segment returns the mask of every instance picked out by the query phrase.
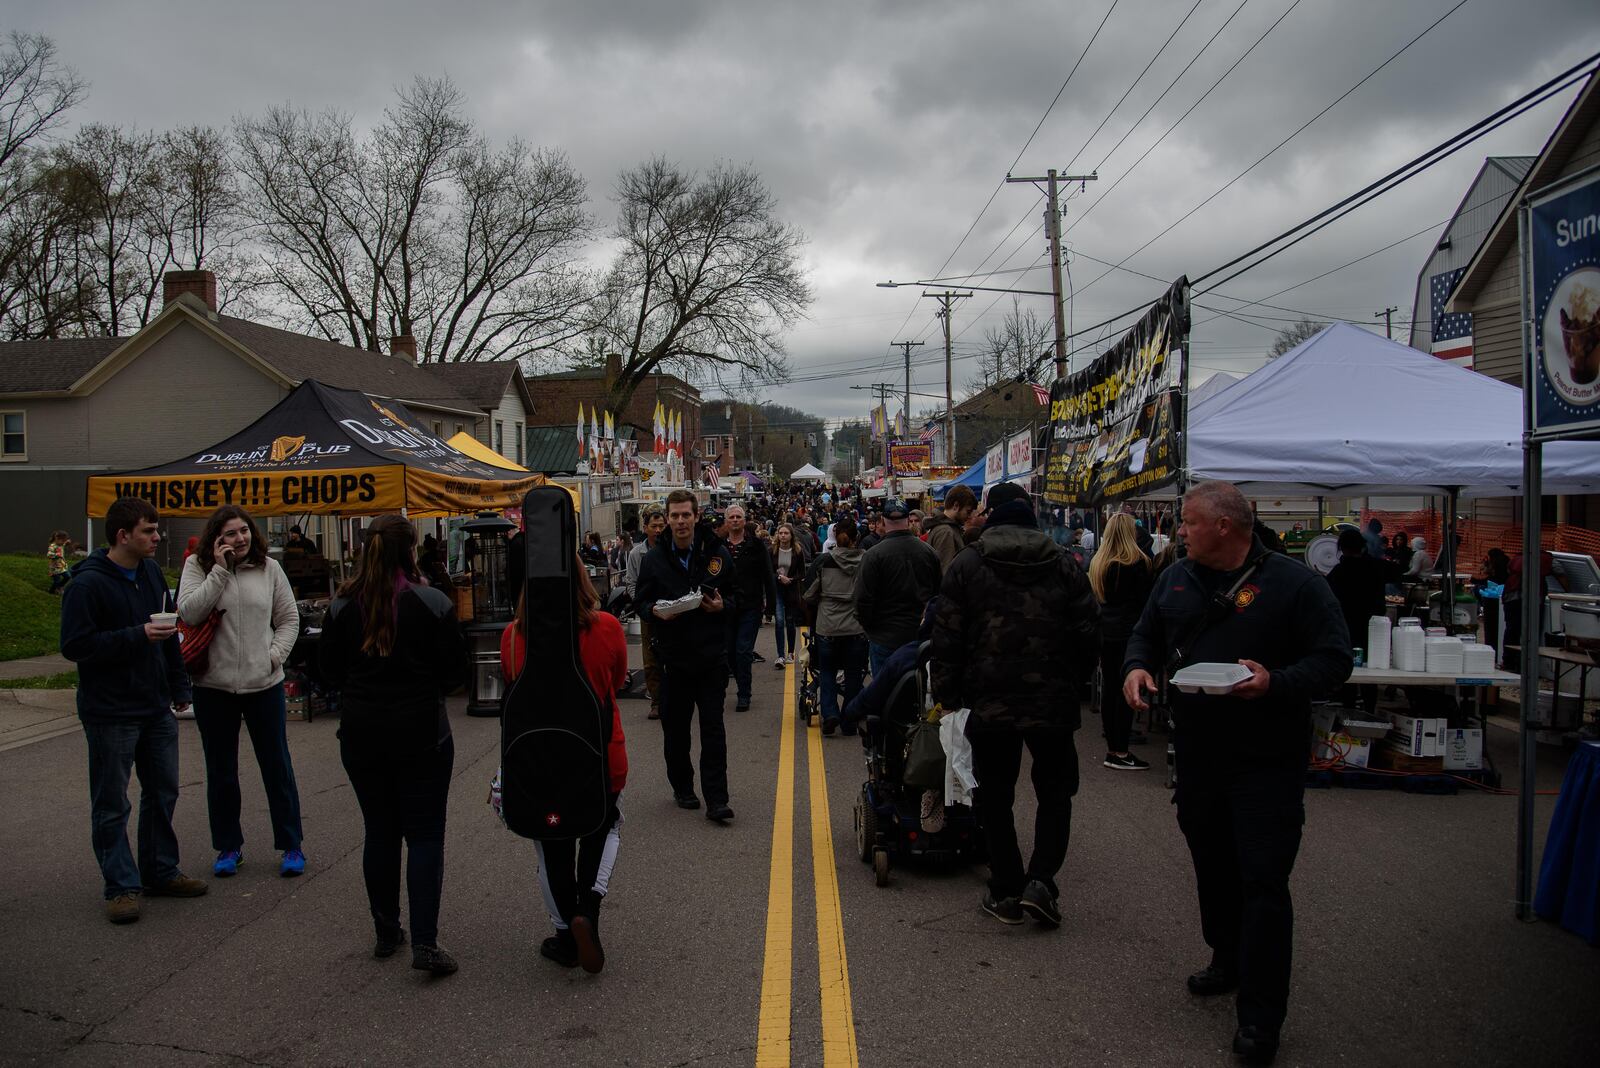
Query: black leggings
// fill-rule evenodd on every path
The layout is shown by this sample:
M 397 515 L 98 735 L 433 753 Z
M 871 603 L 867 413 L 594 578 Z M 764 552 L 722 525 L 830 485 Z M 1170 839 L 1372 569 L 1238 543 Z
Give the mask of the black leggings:
M 603 827 L 577 840 L 536 841 L 541 888 L 552 925 L 559 930 L 569 927 L 575 915 L 582 914 L 597 920 L 599 902 L 607 894 L 620 843 L 619 830 L 621 819 L 618 803 L 621 793 L 611 794 L 608 816 Z
M 402 841 L 407 846 L 406 877 L 413 944 L 427 946 L 436 945 L 443 876 L 446 808 L 453 767 L 454 740 L 448 735 L 433 745 L 402 746 L 398 739 L 370 726 L 357 729 L 346 723 L 340 730 L 341 756 L 361 809 L 365 826 L 363 868 L 370 909 L 378 935 L 393 938 L 400 930 L 399 894 Z
M 1114 753 L 1123 753 L 1128 751 L 1133 716 L 1133 712 L 1124 699 L 1122 688 L 1122 670 L 1127 644 L 1126 639 L 1103 641 L 1101 648 L 1100 662 L 1102 678 L 1101 687 L 1101 712 L 1108 750 Z

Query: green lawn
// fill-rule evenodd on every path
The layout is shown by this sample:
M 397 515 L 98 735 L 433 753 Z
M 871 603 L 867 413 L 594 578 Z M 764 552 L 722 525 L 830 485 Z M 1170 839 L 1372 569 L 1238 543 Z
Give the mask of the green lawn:
M 5 607 L 0 613 L 0 661 L 44 655 L 59 652 L 60 597 L 50 595 L 46 560 L 42 553 L 0 553 L 0 604 Z M 181 571 L 169 568 L 164 572 L 169 586 L 175 586 Z M 59 688 L 47 686 L 34 688 Z
M 58 652 L 59 639 L 60 599 L 48 593 L 49 583 L 45 557 L 41 554 L 22 553 L 0 554 L 0 601 L 5 607 L 0 613 L 0 660 L 10 660 Z
M 0 680 L 0 689 L 38 689 L 45 690 L 76 689 L 78 678 L 76 670 L 53 675 Z

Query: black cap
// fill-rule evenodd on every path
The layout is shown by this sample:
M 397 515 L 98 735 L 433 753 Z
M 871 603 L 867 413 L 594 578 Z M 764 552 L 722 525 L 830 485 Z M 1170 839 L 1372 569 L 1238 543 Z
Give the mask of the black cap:
M 1024 487 L 1012 482 L 1001 482 L 990 488 L 987 499 L 987 508 L 991 511 L 1005 504 L 1015 500 L 1020 500 L 1031 505 L 1028 492 Z
M 886 519 L 902 519 L 909 517 L 909 509 L 905 501 L 899 498 L 889 498 L 884 502 L 882 513 Z

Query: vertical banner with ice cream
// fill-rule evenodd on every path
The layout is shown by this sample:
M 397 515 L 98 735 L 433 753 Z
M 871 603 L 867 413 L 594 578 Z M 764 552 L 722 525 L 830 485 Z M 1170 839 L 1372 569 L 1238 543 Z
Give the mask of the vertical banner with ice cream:
M 1179 278 L 1140 320 L 1087 368 L 1053 383 L 1043 496 L 1053 505 L 1089 506 L 1146 493 L 1175 481 L 1182 470 L 1180 436 L 1183 424 L 1183 384 L 1189 313 L 1187 278 Z
M 1528 282 L 1533 344 L 1525 356 L 1524 380 L 1530 387 L 1530 428 L 1535 438 L 1546 439 L 1600 431 L 1600 171 L 1591 171 L 1537 195 L 1529 201 L 1529 273 Z

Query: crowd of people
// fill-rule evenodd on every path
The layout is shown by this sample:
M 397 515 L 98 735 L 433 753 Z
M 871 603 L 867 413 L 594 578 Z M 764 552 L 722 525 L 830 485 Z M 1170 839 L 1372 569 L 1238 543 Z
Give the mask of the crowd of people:
M 672 491 L 617 556 L 642 627 L 645 678 L 674 803 L 724 826 L 732 822 L 724 709 L 731 682 L 736 716 L 750 711 L 759 634 L 772 623 L 774 668 L 790 668 L 802 625 L 808 629 L 824 734 L 856 735 L 895 681 L 925 661 L 938 710 L 965 709 L 977 787 L 972 801 L 991 869 L 980 907 L 1002 923 L 1058 927 L 1073 800 L 1081 785 L 1076 741 L 1087 684 L 1098 668 L 1106 769 L 1141 771 L 1151 766 L 1134 752 L 1133 715 L 1160 700 L 1175 729 L 1178 822 L 1191 850 L 1210 962 L 1187 981 L 1199 997 L 1238 990 L 1236 1051 L 1270 1061 L 1286 1011 L 1292 926 L 1288 881 L 1299 842 L 1310 703 L 1349 677 L 1353 613 L 1326 581 L 1262 541 L 1250 506 L 1232 486 L 1213 482 L 1190 488 L 1175 541 L 1159 554 L 1141 519 L 1124 511 L 1105 520 L 1096 552 L 1084 551 L 1084 527 L 1041 515 L 1025 489 L 1003 482 L 979 499 L 958 485 L 932 515 L 891 497 L 870 508 L 855 486 L 775 486 L 718 512 L 704 512 L 693 491 Z M 284 728 L 283 668 L 297 631 L 294 597 L 251 517 L 237 506 L 217 510 L 185 564 L 173 611 L 154 556 L 160 519 L 148 503 L 126 498 L 107 511 L 106 544 L 76 569 L 63 603 L 62 652 L 80 665 L 79 707 L 89 741 L 93 839 L 112 922 L 136 921 L 143 897 L 200 895 L 208 884 L 181 871 L 171 821 L 177 797 L 177 735 L 171 710 L 194 704 L 204 752 L 215 877 L 230 877 L 244 861 L 238 778 L 238 729 L 248 730 L 266 790 L 281 875 L 305 871 L 299 804 Z M 447 800 L 454 753 L 444 696 L 463 680 L 467 659 L 450 598 L 432 586 L 409 521 L 386 515 L 367 526 L 359 567 L 328 609 L 319 660 L 325 681 L 341 692 L 340 752 L 365 824 L 363 870 L 375 932 L 374 957 L 391 957 L 409 940 L 400 913 L 400 870 L 405 863 L 413 967 L 444 976 L 458 965 L 438 941 Z M 626 640 L 579 567 L 575 611 L 585 674 L 609 710 L 610 821 L 577 843 L 540 843 L 538 870 L 554 932 L 540 951 L 559 965 L 600 970 L 599 909 L 614 871 L 629 757 L 616 695 L 627 675 Z M 1162 681 L 1186 663 L 1240 662 L 1251 677 L 1227 696 L 1168 694 Z M 1037 803 L 1031 850 L 1024 856 L 1012 810 L 1025 748 Z M 507 678 L 523 670 L 524 603 L 501 643 Z M 129 774 L 137 771 L 142 789 L 137 859 L 127 844 Z M 178 646 L 177 619 L 189 634 L 207 632 L 204 661 Z M 695 597 L 693 610 L 668 612 L 663 605 Z M 1353 586 L 1391 578 L 1389 564 Z

